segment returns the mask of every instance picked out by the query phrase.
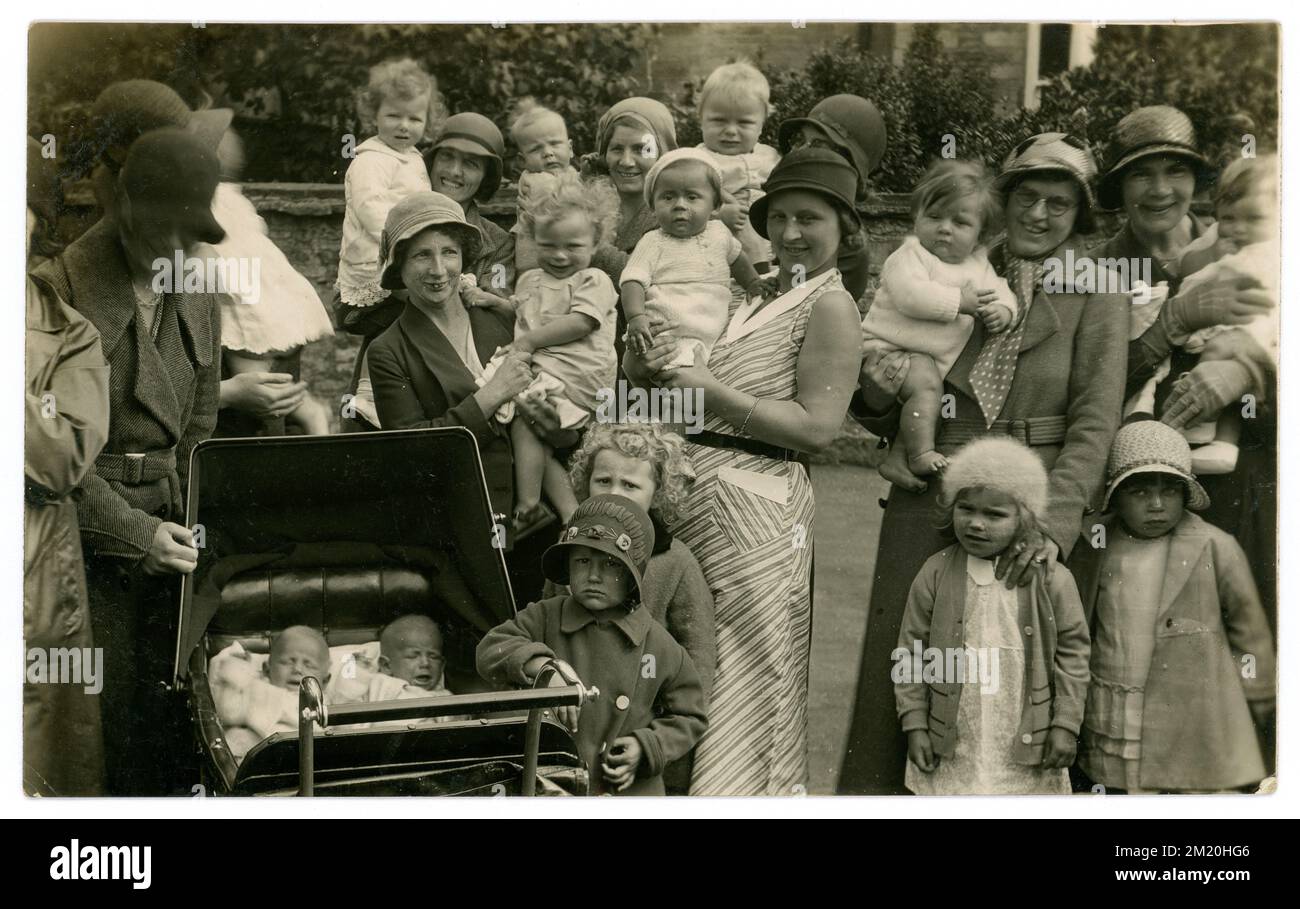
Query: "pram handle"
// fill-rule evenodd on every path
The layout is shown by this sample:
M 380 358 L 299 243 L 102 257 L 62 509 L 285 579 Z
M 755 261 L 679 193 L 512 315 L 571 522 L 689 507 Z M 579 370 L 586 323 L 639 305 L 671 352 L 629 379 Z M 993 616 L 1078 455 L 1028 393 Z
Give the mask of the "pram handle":
M 480 713 L 495 713 L 583 704 L 589 695 L 579 684 L 564 687 L 405 699 L 391 701 L 331 706 L 321 720 L 321 726 L 335 726 Z

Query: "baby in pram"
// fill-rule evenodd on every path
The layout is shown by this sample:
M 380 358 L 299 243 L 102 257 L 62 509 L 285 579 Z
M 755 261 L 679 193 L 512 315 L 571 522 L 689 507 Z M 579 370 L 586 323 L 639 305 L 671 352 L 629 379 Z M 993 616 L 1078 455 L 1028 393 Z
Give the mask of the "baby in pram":
M 209 668 L 209 680 L 217 713 L 232 755 L 239 761 L 255 744 L 276 733 L 297 732 L 298 689 L 303 678 L 314 675 L 322 684 L 327 705 L 428 697 L 450 694 L 442 685 L 441 634 L 436 624 L 425 616 L 407 615 L 393 621 L 381 631 L 377 660 L 364 644 L 343 655 L 337 672 L 333 669 L 330 649 L 324 635 L 315 628 L 300 625 L 288 627 L 273 638 L 268 659 L 260 669 L 253 656 L 238 640 L 212 658 Z

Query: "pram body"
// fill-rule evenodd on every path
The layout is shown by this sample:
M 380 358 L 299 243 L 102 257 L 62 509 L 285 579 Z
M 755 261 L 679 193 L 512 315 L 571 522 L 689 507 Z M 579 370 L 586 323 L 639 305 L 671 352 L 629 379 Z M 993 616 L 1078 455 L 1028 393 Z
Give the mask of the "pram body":
M 329 436 L 208 440 L 195 448 L 190 474 L 188 521 L 201 544 L 198 568 L 182 584 L 174 683 L 187 694 L 206 785 L 213 794 L 286 795 L 302 790 L 298 735 L 276 734 L 254 746 L 239 762 L 230 751 L 207 681 L 209 659 L 236 640 L 251 652 L 265 652 L 274 633 L 298 623 L 321 629 L 332 647 L 375 641 L 382 625 L 408 612 L 430 615 L 444 630 L 445 684 L 471 718 L 438 723 L 404 721 L 318 727 L 310 745 L 315 766 L 305 788 L 321 795 L 505 795 L 542 790 L 586 794 L 587 773 L 568 730 L 535 710 L 532 725 L 520 711 L 520 692 L 492 693 L 474 670 L 474 648 L 484 632 L 515 614 L 501 543 L 499 517 L 492 514 L 476 443 L 469 431 L 453 428 Z M 530 759 L 536 759 L 538 780 L 523 772 Z M 526 755 L 530 731 L 537 753 Z

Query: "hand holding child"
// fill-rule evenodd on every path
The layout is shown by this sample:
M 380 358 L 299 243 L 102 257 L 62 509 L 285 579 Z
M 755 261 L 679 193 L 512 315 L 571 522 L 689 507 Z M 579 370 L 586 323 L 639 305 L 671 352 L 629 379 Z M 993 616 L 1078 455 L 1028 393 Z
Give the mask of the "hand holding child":
M 931 773 L 938 767 L 939 759 L 934 756 L 931 738 L 927 730 L 912 730 L 907 733 L 908 741 L 908 757 L 922 772 Z
M 641 747 L 635 736 L 623 736 L 616 739 L 606 751 L 601 767 L 604 780 L 617 792 L 622 791 L 632 784 L 643 756 Z

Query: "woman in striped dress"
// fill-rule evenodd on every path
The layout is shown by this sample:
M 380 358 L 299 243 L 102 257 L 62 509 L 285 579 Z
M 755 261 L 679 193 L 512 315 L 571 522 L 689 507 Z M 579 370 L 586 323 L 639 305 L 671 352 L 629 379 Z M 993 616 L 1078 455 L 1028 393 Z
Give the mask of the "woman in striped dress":
M 770 240 L 779 265 L 777 294 L 753 303 L 732 303 L 727 327 L 706 363 L 662 373 L 674 350 L 672 340 L 662 333 L 642 360 L 629 353 L 624 364 L 634 380 L 645 378 L 704 397 L 705 431 L 687 437 L 698 480 L 678 535 L 698 558 L 716 602 L 718 661 L 708 732 L 697 749 L 691 793 L 701 795 L 791 795 L 807 791 L 806 711 L 811 618 L 812 491 L 803 455 L 830 445 L 842 424 L 860 363 L 859 315 L 834 266 L 844 240 L 858 237 L 860 225 L 852 205 L 856 180 L 852 167 L 835 153 L 810 147 L 790 154 L 776 166 L 748 217 L 760 235 Z

